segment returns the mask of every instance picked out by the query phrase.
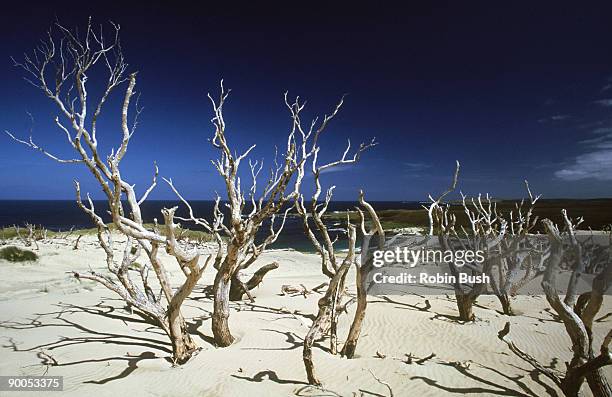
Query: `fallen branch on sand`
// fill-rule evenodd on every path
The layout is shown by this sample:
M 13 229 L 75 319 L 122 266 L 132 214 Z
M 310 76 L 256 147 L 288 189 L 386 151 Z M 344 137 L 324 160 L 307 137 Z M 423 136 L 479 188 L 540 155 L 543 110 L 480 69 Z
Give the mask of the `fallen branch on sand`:
M 303 284 L 299 284 L 299 286 L 285 285 L 281 285 L 281 295 L 288 295 L 292 296 L 303 295 L 305 299 L 309 295 L 313 293 L 323 293 L 319 291 L 330 284 L 325 282 L 318 285 L 311 289 L 309 289 Z

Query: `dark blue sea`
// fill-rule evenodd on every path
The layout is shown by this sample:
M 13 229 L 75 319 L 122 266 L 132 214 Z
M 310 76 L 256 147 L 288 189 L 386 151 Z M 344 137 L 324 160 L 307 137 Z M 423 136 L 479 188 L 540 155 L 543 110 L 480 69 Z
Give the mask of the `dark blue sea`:
M 70 229 L 89 228 L 94 226 L 89 217 L 78 208 L 75 201 L 65 200 L 32 201 L 26 200 L 2 200 L 0 204 L 0 226 L 24 225 L 26 222 L 43 226 L 54 231 L 65 231 Z M 295 216 L 288 218 L 282 233 L 275 244 L 270 248 L 292 248 L 302 251 L 312 251 L 312 246 L 303 233 L 303 228 L 301 220 Z M 185 207 L 178 202 L 172 201 L 156 201 L 152 200 L 145 202 L 142 206 L 142 211 L 145 222 L 152 222 L 155 217 L 161 222 L 162 218 L 160 210 L 165 207 L 179 206 L 178 215 L 185 215 Z M 376 210 L 395 209 L 413 209 L 420 208 L 420 204 L 416 202 L 400 202 L 382 201 L 380 202 L 371 202 Z M 192 201 L 191 204 L 197 217 L 212 218 L 214 201 Z M 352 210 L 358 203 L 345 201 L 331 202 L 328 212 Z M 327 221 L 329 229 L 339 234 L 338 249 L 346 245 L 339 231 L 344 222 L 328 219 Z M 105 222 L 110 222 L 110 218 L 105 214 L 108 207 L 105 201 L 95 201 L 96 212 L 104 218 Z M 264 225 L 261 231 L 260 236 L 269 229 Z M 183 226 L 188 228 L 197 229 L 186 222 Z

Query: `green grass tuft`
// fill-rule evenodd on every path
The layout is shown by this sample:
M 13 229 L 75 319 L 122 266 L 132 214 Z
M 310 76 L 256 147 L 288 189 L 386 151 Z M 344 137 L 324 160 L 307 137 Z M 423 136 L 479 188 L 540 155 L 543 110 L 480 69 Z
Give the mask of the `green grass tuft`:
M 0 249 L 0 259 L 6 260 L 10 262 L 23 262 L 34 261 L 38 260 L 38 255 L 32 251 L 21 249 L 17 247 L 13 246 L 9 246 L 4 248 Z

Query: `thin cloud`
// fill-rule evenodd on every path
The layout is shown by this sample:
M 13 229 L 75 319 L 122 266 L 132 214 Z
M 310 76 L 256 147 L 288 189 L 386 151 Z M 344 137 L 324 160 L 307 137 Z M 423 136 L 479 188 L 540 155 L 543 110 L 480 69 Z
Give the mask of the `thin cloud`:
M 595 104 L 606 107 L 612 107 L 612 98 L 607 98 L 609 99 L 603 99 L 595 101 L 594 102 Z
M 601 128 L 597 128 L 592 131 L 593 134 L 608 134 L 612 133 L 612 127 L 603 127 Z
M 551 120 L 556 121 L 564 120 L 570 117 L 569 115 L 553 115 L 555 116 L 551 116 Z
M 604 128 L 598 128 L 592 131 L 592 134 L 597 136 L 582 140 L 578 143 L 585 145 L 589 145 L 599 149 L 608 147 L 612 141 L 612 127 L 608 127 Z
M 576 157 L 572 163 L 563 167 L 554 174 L 557 178 L 569 181 L 573 181 L 587 179 L 593 179 L 603 181 L 608 181 L 612 180 L 612 128 L 597 128 L 591 132 L 597 136 L 579 142 L 588 147 L 588 151 Z
M 420 170 L 430 168 L 433 166 L 431 164 L 415 162 L 405 162 L 403 163 L 404 167 L 405 167 L 412 170 Z
M 538 122 L 541 123 L 545 123 L 550 121 L 555 122 L 565 120 L 571 117 L 569 114 L 557 114 L 552 116 L 539 119 Z
M 608 134 L 584 140 L 583 140 L 579 142 L 580 144 L 591 145 L 595 146 L 597 148 L 604 148 L 609 146 L 612 141 L 612 134 Z
M 578 128 L 583 129 L 589 129 L 597 127 L 606 124 L 608 124 L 612 121 L 610 120 L 596 120 L 598 121 L 594 121 L 585 123 L 578 125 Z
M 560 166 L 554 174 L 557 178 L 568 181 L 574 181 L 588 179 L 592 179 L 602 181 L 608 181 L 612 180 L 612 127 L 607 126 L 608 122 L 604 120 L 597 121 L 585 124 L 579 127 L 591 129 L 591 137 L 578 142 L 584 147 L 583 153 L 576 156 L 572 161 Z M 612 107 L 612 98 L 605 98 L 593 101 L 593 103 L 602 107 Z M 601 89 L 601 93 L 612 89 L 612 74 L 606 78 L 606 83 Z
M 574 164 L 555 172 L 555 176 L 564 180 L 573 181 L 587 179 L 593 179 L 603 181 L 608 181 L 612 180 L 612 149 L 605 149 L 579 155 L 575 159 Z

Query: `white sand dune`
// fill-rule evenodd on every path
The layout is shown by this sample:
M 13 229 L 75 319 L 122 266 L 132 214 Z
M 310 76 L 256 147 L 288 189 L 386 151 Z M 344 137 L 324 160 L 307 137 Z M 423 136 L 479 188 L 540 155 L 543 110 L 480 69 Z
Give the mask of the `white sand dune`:
M 290 251 L 272 251 L 263 255 L 252 269 L 275 260 L 280 264 L 254 292 L 257 301 L 233 303 L 229 324 L 238 341 L 228 348 L 216 348 L 211 344 L 210 315 L 213 305 L 204 288 L 212 282 L 213 270 L 209 268 L 184 310 L 202 350 L 184 366 L 174 368 L 169 361 L 170 343 L 160 331 L 126 309 L 122 301 L 110 291 L 92 282 L 79 282 L 69 275 L 71 270 L 85 271 L 90 267 L 104 272 L 104 256 L 91 237 L 83 237 L 80 250 L 74 251 L 70 242 L 41 243 L 37 263 L 19 264 L 0 261 L 2 280 L 0 287 L 0 375 L 64 375 L 64 394 L 76 396 L 230 396 L 351 395 L 362 392 L 365 396 L 388 395 L 387 389 L 374 378 L 372 374 L 391 385 L 396 396 L 433 396 L 462 394 L 542 396 L 561 393 L 547 378 L 537 375 L 529 365 L 515 356 L 496 336 L 507 320 L 512 323 L 510 336 L 523 349 L 544 363 L 562 369 L 571 356 L 570 343 L 562 324 L 554 320 L 543 297 L 516 297 L 514 308 L 525 315 L 508 317 L 497 312 L 499 305 L 494 297 L 482 297 L 476 310 L 479 321 L 471 324 L 459 324 L 452 319 L 456 314 L 455 303 L 445 296 L 427 296 L 432 308 L 426 310 L 423 296 L 371 297 L 356 359 L 349 360 L 326 353 L 328 340 L 321 341 L 314 353 L 317 371 L 328 392 L 305 387 L 305 375 L 301 359 L 302 339 L 306 333 L 320 295 L 283 296 L 279 293 L 283 284 L 303 284 L 310 288 L 324 281 L 317 256 Z M 596 323 L 595 332 L 598 342 L 612 324 L 612 317 Z M 422 364 L 404 362 L 409 353 L 418 357 L 437 355 Z M 164 257 L 173 278 L 178 281 L 182 274 L 169 257 Z M 340 326 L 340 335 L 345 337 L 351 316 L 342 316 Z M 601 316 L 612 311 L 612 301 L 607 296 Z M 39 393 L 21 391 L 20 396 Z

